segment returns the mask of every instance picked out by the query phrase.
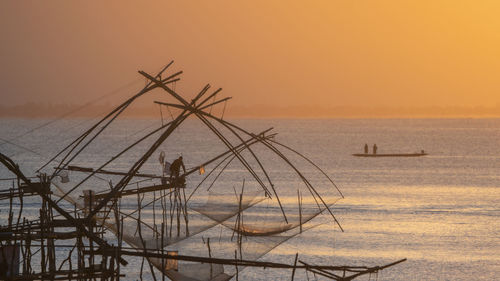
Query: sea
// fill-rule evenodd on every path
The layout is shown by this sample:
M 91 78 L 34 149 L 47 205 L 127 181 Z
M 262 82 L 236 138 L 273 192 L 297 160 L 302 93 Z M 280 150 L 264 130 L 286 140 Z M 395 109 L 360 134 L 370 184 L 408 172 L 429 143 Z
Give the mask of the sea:
M 406 261 L 373 274 L 360 277 L 355 280 L 500 280 L 500 119 L 244 119 L 228 120 L 256 134 L 272 127 L 276 140 L 293 148 L 312 160 L 332 178 L 344 196 L 331 208 L 344 231 L 337 226 L 329 215 L 323 215 L 312 220 L 321 225 L 292 238 L 263 256 L 259 260 L 292 263 L 297 252 L 300 260 L 310 264 L 371 266 L 384 265 L 402 259 Z M 12 158 L 29 177 L 48 160 L 91 126 L 97 119 L 5 119 L 0 119 L 0 152 Z M 186 166 L 192 168 L 214 151 L 224 151 L 224 145 L 197 120 L 191 120 L 178 129 L 180 134 L 162 148 L 168 157 L 173 158 L 182 153 Z M 88 147 L 78 164 L 94 167 L 113 156 L 119 145 L 130 144 L 148 131 L 161 125 L 161 121 L 145 119 L 125 119 L 117 121 L 117 125 L 103 138 L 98 140 L 95 147 Z M 285 270 L 244 268 L 239 271 L 238 280 L 290 280 L 292 271 Z M 353 153 L 362 153 L 366 143 L 371 153 L 375 143 L 379 153 L 410 153 L 424 151 L 429 154 L 421 157 L 353 157 Z M 122 268 L 126 280 L 137 280 L 140 261 L 128 258 L 132 266 Z M 109 169 L 123 170 L 131 166 L 141 154 L 131 153 Z M 294 280 L 328 280 L 323 277 L 298 270 Z M 141 172 L 157 172 L 156 163 L 159 156 L 156 153 Z M 5 178 L 13 177 L 6 169 L 0 167 L 0 177 Z M 3 190 L 12 184 L 4 180 L 0 186 Z M 0 218 L 5 221 L 6 211 L 1 211 Z M 153 280 L 150 275 L 145 274 L 145 280 Z M 289 194 L 297 194 L 292 186 Z M 52 163 L 45 171 L 53 169 Z

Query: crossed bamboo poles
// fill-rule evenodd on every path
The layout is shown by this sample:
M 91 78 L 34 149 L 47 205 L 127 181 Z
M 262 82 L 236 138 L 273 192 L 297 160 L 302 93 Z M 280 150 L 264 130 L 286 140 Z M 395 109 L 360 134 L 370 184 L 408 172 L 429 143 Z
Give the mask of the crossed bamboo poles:
M 288 224 L 288 220 L 272 180 L 261 162 L 250 147 L 251 144 L 260 143 L 264 145 L 277 155 L 294 170 L 306 186 L 320 209 L 322 204 L 326 208 L 342 231 L 344 231 L 328 205 L 317 191 L 305 177 L 274 144 L 279 145 L 298 154 L 316 167 L 334 184 L 332 180 L 320 169 L 314 163 L 298 152 L 288 147 L 268 138 L 262 134 L 253 134 L 204 110 L 222 102 L 226 102 L 231 97 L 215 100 L 216 95 L 223 89 L 218 89 L 200 102 L 198 102 L 208 91 L 211 85 L 206 85 L 190 103 L 168 86 L 170 84 L 180 80 L 179 76 L 183 71 L 177 72 L 165 78 L 160 77 L 172 65 L 173 60 L 154 76 L 142 71 L 138 72 L 149 80 L 146 86 L 136 94 L 121 104 L 59 152 L 38 170 L 39 171 L 60 156 L 64 155 L 55 169 L 50 178 L 57 176 L 58 172 L 65 168 L 94 140 L 122 113 L 137 99 L 154 89 L 161 88 L 177 100 L 180 104 L 157 103 L 179 108 L 183 111 L 171 121 L 154 130 L 127 147 L 91 173 L 63 195 L 56 204 L 113 161 L 138 144 L 156 133 L 164 130 L 154 143 L 134 164 L 120 181 L 115 185 L 111 189 L 88 214 L 85 220 L 89 221 L 127 186 L 133 177 L 138 174 L 139 170 L 159 147 L 190 115 L 194 115 L 208 127 L 222 142 L 228 149 L 227 153 L 238 159 L 241 163 L 259 184 L 264 191 L 267 197 L 275 196 L 284 219 Z M 249 151 L 263 173 L 270 187 L 270 190 L 250 164 L 240 153 L 243 149 Z M 240 145 L 235 146 L 215 127 L 210 120 L 215 121 L 222 125 L 241 141 Z M 250 140 L 244 141 L 240 133 L 250 136 Z M 99 240 L 98 245 L 106 246 Z M 213 102 L 207 103 L 213 98 Z M 190 170 L 187 174 L 194 172 Z M 97 238 L 88 237 L 93 240 Z
M 167 85 L 180 80 L 179 76 L 183 71 L 177 72 L 165 78 L 160 77 L 173 64 L 173 60 L 157 74 L 153 76 L 143 71 L 138 72 L 148 80 L 146 86 L 136 94 L 117 107 L 68 145 L 40 168 L 39 171 L 55 160 L 58 156 L 64 155 L 48 180 L 58 175 L 61 170 L 66 169 L 73 160 L 137 99 L 154 89 L 161 88 L 181 104 L 155 102 L 161 105 L 171 106 L 182 110 L 172 121 L 152 131 L 124 149 L 98 168 L 94 170 L 85 178 L 63 195 L 58 201 L 54 201 L 41 190 L 35 189 L 52 207 L 70 222 L 74 222 L 76 227 L 90 240 L 97 243 L 100 247 L 99 251 L 109 252 L 112 257 L 116 254 L 116 249 L 101 238 L 90 231 L 92 218 L 113 199 L 119 195 L 135 176 L 139 175 L 139 170 L 160 146 L 190 115 L 194 115 L 212 131 L 229 150 L 199 166 L 207 165 L 221 158 L 225 157 L 218 165 L 230 158 L 229 162 L 237 158 L 259 184 L 268 198 L 276 197 L 284 219 L 288 224 L 288 220 L 272 180 L 261 162 L 251 148 L 253 144 L 260 143 L 273 152 L 295 171 L 307 188 L 314 199 L 320 211 L 328 210 L 335 222 L 344 231 L 328 205 L 309 181 L 277 147 L 279 146 L 293 152 L 307 161 L 320 171 L 333 185 L 343 198 L 343 195 L 329 176 L 309 159 L 295 150 L 274 140 L 271 135 L 265 135 L 271 128 L 258 134 L 251 133 L 221 118 L 215 116 L 205 110 L 230 99 L 230 97 L 215 100 L 216 96 L 222 89 L 218 89 L 201 101 L 208 91 L 211 85 L 206 85 L 190 103 Z M 116 185 L 111 185 L 111 189 L 96 206 L 92 208 L 84 219 L 77 219 L 57 205 L 61 200 L 97 173 L 105 172 L 104 167 L 144 140 L 162 131 L 160 135 L 150 147 L 134 164 Z M 267 186 L 247 160 L 240 153 L 245 150 L 249 151 L 264 175 L 269 186 Z M 24 182 L 31 183 L 9 159 L 1 155 L 0 160 Z M 227 138 L 212 122 L 222 125 L 242 142 L 234 146 Z M 198 169 L 194 168 L 181 176 L 187 176 Z M 119 257 L 121 264 L 127 263 Z M 245 141 L 242 136 L 250 136 Z M 311 266 L 303 263 L 306 269 Z M 293 269 L 301 267 L 294 265 Z M 214 102 L 207 102 L 213 98 Z M 196 188 L 191 195 L 196 192 Z
M 207 104 L 209 100 L 216 96 L 221 90 L 220 88 L 207 97 L 202 102 L 195 104 L 207 92 L 211 85 L 206 85 L 190 103 L 166 85 L 179 80 L 180 71 L 163 79 L 161 77 L 162 73 L 174 62 L 172 61 L 160 71 L 157 75 L 153 76 L 143 71 L 138 72 L 149 80 L 148 84 L 138 93 L 120 105 L 58 153 L 51 160 L 56 158 L 66 151 L 66 155 L 61 160 L 51 177 L 56 176 L 59 171 L 66 168 L 88 145 L 136 99 L 154 89 L 161 88 L 182 104 L 155 103 L 171 106 L 182 109 L 181 113 L 172 121 L 153 131 L 129 146 L 91 173 L 71 189 L 56 202 L 59 202 L 94 175 L 99 172 L 107 165 L 140 142 L 163 129 L 167 128 L 151 147 L 132 167 L 128 172 L 111 190 L 89 214 L 88 219 L 99 211 L 126 186 L 152 154 L 189 115 L 193 114 L 205 124 L 227 147 L 232 155 L 237 158 L 263 189 L 268 197 L 272 197 L 270 190 L 247 161 L 241 154 L 241 150 L 232 145 L 229 141 L 207 118 L 215 120 L 226 128 L 241 141 L 240 146 L 249 151 L 263 173 L 279 205 L 285 221 L 289 222 L 273 183 L 263 165 L 248 144 L 236 131 L 248 135 L 258 142 L 263 144 L 285 161 L 299 176 L 307 187 L 318 206 L 323 205 L 328 211 L 342 230 L 342 228 L 323 198 L 303 175 L 273 144 L 278 144 L 298 154 L 314 165 L 334 184 L 328 176 L 311 161 L 296 151 L 275 141 L 267 139 L 263 135 L 255 135 L 233 124 L 204 111 L 206 109 L 230 99 L 230 96 Z M 93 131 L 101 124 L 104 125 L 92 135 Z M 50 161 L 39 169 L 44 168 Z

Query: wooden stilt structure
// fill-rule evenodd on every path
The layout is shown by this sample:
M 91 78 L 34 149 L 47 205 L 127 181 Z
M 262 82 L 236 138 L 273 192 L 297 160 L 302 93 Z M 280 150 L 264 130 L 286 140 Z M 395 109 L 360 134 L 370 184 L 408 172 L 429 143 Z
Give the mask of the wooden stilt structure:
M 37 177 L 28 179 L 12 159 L 0 152 L 0 163 L 14 175 L 12 187 L 0 190 L 0 201 L 8 202 L 9 209 L 0 226 L 0 280 L 119 280 L 126 275 L 120 273 L 128 263 L 125 257 L 143 257 L 139 274 L 141 281 L 147 274 L 154 280 L 181 280 L 184 273 L 179 270 L 178 262 L 196 263 L 201 268 L 208 264 L 208 270 L 201 280 L 228 280 L 234 276 L 239 281 L 241 271 L 248 267 L 292 269 L 292 281 L 298 269 L 334 280 L 351 280 L 362 275 L 376 272 L 404 261 L 404 259 L 384 266 L 374 267 L 315 265 L 298 260 L 298 252 L 293 264 L 257 261 L 257 259 L 281 243 L 305 231 L 301 225 L 326 210 L 343 232 L 342 227 L 330 208 L 332 203 L 324 199 L 303 172 L 285 155 L 284 150 L 291 151 L 314 166 L 343 195 L 328 175 L 304 155 L 275 140 L 272 128 L 254 134 L 222 118 L 229 98 L 216 99 L 221 89 L 208 93 L 211 85 L 207 85 L 189 102 L 172 87 L 180 78 L 181 71 L 165 75 L 172 62 L 155 75 L 139 71 L 147 80 L 145 87 L 118 106 L 67 145 L 37 170 Z M 161 126 L 147 133 L 95 168 L 80 166 L 75 160 L 125 111 L 137 100 L 155 89 L 161 89 L 178 103 L 155 101 L 160 106 Z M 222 144 L 227 150 L 179 175 L 157 175 L 139 172 L 188 117 L 196 117 Z M 231 165 L 237 163 L 264 196 L 256 199 L 246 197 L 245 179 L 235 202 L 227 202 L 213 214 L 199 213 L 214 221 L 203 229 L 190 225 L 190 200 L 200 189 L 209 193 Z M 279 189 L 255 148 L 259 145 L 275 156 L 295 174 L 316 204 L 315 214 L 305 214 L 302 191 L 297 190 L 298 209 L 290 213 L 280 198 Z M 236 246 L 224 259 L 219 257 L 207 238 L 208 257 L 183 255 L 171 249 L 172 245 L 217 225 L 232 228 Z M 267 232 L 247 232 L 242 213 L 265 199 L 275 202 L 279 218 L 288 226 Z M 116 160 L 147 140 L 151 143 L 125 171 L 117 171 L 110 167 Z M 246 260 L 244 251 L 247 241 L 257 234 L 266 247 L 259 249 L 255 260 Z M 75 194 L 98 176 L 120 178 L 106 181 L 105 189 L 84 191 L 83 195 Z M 192 190 L 188 188 L 190 176 L 210 165 L 214 166 Z M 121 201 L 136 195 L 137 209 L 125 213 Z M 27 198 L 33 199 L 40 211 L 35 215 L 28 216 L 24 207 Z M 83 175 L 78 181 L 62 187 L 66 180 L 62 175 L 69 172 Z M 168 122 L 163 120 L 162 106 L 175 108 L 178 112 L 174 114 L 169 110 L 172 120 Z M 220 118 L 212 114 L 212 108 L 224 102 L 224 110 Z M 55 165 L 48 175 L 40 172 L 49 165 Z M 300 230 L 296 234 L 280 236 L 296 227 Z M 226 273 L 222 264 L 234 268 L 234 272 Z M 135 233 L 129 234 L 130 221 L 134 224 Z M 114 240 L 109 240 L 108 231 L 116 235 Z M 145 194 L 152 194 L 152 200 L 147 202 Z M 298 218 L 298 223 L 293 224 L 292 218 Z M 233 217 L 235 222 L 227 223 Z M 148 207 L 152 212 L 144 211 Z M 266 236 L 273 238 L 266 241 Z

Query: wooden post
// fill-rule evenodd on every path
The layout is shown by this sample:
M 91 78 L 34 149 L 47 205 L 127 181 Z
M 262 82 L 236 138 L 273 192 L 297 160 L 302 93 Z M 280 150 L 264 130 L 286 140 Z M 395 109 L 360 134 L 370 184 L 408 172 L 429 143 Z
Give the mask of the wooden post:
M 161 226 L 161 239 L 160 243 L 161 249 L 161 254 L 164 255 L 164 237 L 165 233 L 164 224 L 162 221 Z M 161 259 L 161 265 L 162 271 L 161 269 L 162 277 L 162 281 L 165 281 L 165 276 L 166 264 L 165 259 L 163 256 Z M 161 196 L 161 193 L 160 194 Z
M 239 279 L 239 274 L 238 265 L 237 250 L 235 250 L 235 260 L 236 276 L 236 281 L 240 280 Z
M 298 258 L 298 253 L 296 253 L 294 264 L 293 271 L 292 269 L 292 274 L 291 281 L 294 281 L 294 277 L 296 269 L 297 262 Z
M 208 237 L 207 240 L 207 245 L 209 257 L 210 258 L 212 257 L 211 253 L 210 242 L 210 237 Z M 213 278 L 213 266 L 211 262 L 210 265 L 210 279 Z
M 300 233 L 302 233 L 302 198 L 300 192 L 300 191 L 301 190 L 297 189 L 298 202 L 299 212 L 299 223 Z

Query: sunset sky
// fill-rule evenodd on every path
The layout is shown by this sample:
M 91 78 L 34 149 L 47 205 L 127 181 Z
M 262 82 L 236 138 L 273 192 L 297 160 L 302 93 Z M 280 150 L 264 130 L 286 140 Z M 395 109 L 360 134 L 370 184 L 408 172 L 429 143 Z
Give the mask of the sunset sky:
M 302 106 L 499 106 L 500 99 L 500 1 L 398 1 L 110 1 L 1 1 L 0 6 L 0 92 L 2 105 L 22 104 L 30 101 L 56 103 L 61 102 L 82 103 L 105 94 L 132 81 L 141 81 L 136 70 L 156 71 L 171 60 L 175 60 L 174 70 L 183 70 L 182 82 L 176 88 L 190 97 L 207 83 L 224 89 L 224 95 L 232 96 L 234 105 Z

